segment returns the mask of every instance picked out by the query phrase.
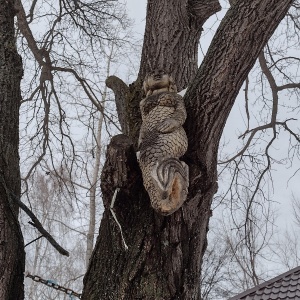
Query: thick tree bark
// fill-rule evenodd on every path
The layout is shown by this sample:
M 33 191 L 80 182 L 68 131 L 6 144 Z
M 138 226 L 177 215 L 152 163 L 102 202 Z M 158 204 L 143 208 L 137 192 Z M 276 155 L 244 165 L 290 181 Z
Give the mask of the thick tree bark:
M 11 300 L 15 300 L 24 299 L 23 276 L 25 261 L 25 256 L 23 238 L 18 222 L 18 207 L 13 200 L 15 195 L 19 199 L 20 193 L 19 154 L 18 155 L 19 133 L 19 108 L 21 96 L 20 91 L 20 81 L 23 73 L 21 59 L 17 52 L 15 43 L 14 30 L 14 1 L 0 0 L 0 117 L 0 222 L 0 299 Z
M 194 77 L 198 68 L 198 48 L 200 35 L 202 31 L 202 26 L 209 17 L 221 9 L 218 0 L 184 0 L 180 1 L 176 0 L 149 0 L 147 7 L 147 15 L 144 39 L 139 78 L 143 79 L 148 72 L 156 68 L 164 70 L 173 76 L 176 80 L 177 87 L 179 91 L 187 87 L 187 86 Z
M 200 299 L 200 280 L 201 262 L 206 246 L 206 240 L 212 198 L 217 189 L 217 154 L 220 138 L 228 116 L 240 87 L 254 64 L 259 52 L 266 43 L 287 11 L 293 0 L 240 0 L 228 11 L 217 32 L 208 52 L 185 97 L 188 116 L 185 126 L 189 141 L 189 147 L 184 159 L 190 168 L 190 185 L 188 199 L 181 209 L 168 217 L 157 215 L 150 206 L 148 197 L 142 186 L 141 175 L 135 158 L 134 147 L 140 122 L 138 114 L 138 103 L 143 95 L 138 90 L 141 78 L 154 67 L 159 67 L 165 63 L 165 67 L 173 73 L 178 86 L 183 87 L 195 76 L 189 54 L 183 49 L 185 44 L 181 42 L 181 50 L 170 47 L 174 41 L 175 32 L 180 35 L 181 28 L 184 33 L 179 40 L 199 39 L 198 33 L 182 29 L 182 20 L 187 13 L 184 1 L 149 1 L 146 32 L 139 81 L 129 88 L 128 113 L 131 140 L 122 136 L 115 137 L 112 141 L 107 153 L 107 160 L 103 170 L 102 185 L 103 197 L 106 210 L 101 223 L 99 235 L 89 268 L 84 280 L 83 299 Z M 125 241 L 129 248 L 126 249 L 120 230 L 109 209 L 116 188 L 120 188 L 115 201 L 114 210 L 121 226 Z M 174 32 L 168 40 L 161 32 L 170 30 L 170 26 Z M 187 1 L 189 5 L 208 1 Z M 177 59 L 172 55 L 178 51 Z M 197 24 L 189 24 L 190 29 Z M 172 19 L 173 14 L 180 16 Z M 190 43 L 196 45 L 198 40 Z

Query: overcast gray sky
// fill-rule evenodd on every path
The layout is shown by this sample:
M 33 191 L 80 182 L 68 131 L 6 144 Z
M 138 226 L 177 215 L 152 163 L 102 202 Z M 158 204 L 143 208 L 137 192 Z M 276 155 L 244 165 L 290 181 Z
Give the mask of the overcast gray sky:
M 127 4 L 128 12 L 129 17 L 135 20 L 135 31 L 136 31 L 142 34 L 144 33 L 145 20 L 146 10 L 146 5 L 147 1 L 145 0 L 127 0 Z

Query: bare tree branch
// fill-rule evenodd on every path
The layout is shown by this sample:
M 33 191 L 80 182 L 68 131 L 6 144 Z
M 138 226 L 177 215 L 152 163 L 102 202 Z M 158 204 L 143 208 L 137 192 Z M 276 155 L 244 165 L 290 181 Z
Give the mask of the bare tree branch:
M 127 85 L 119 78 L 115 76 L 109 76 L 106 80 L 106 86 L 113 90 L 115 97 L 116 106 L 120 124 L 122 129 L 122 133 L 126 134 L 127 135 L 129 134 L 129 130 L 127 121 L 126 104 L 126 98 L 129 91 L 129 89 Z
M 29 222 L 31 225 L 38 229 L 38 230 L 51 244 L 60 254 L 67 256 L 69 256 L 69 252 L 63 248 L 59 245 L 48 231 L 44 229 L 42 225 L 38 219 L 30 209 L 20 200 L 11 193 L 11 195 L 20 208 L 30 217 L 33 222 Z

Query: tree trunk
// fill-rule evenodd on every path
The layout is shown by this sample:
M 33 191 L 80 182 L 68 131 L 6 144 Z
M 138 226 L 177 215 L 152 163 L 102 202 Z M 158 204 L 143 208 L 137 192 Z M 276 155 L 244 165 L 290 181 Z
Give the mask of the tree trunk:
M 0 117 L 0 222 L 0 299 L 7 300 L 15 300 L 24 299 L 23 277 L 25 261 L 25 256 L 23 239 L 18 220 L 18 206 L 13 203 L 13 195 L 20 198 L 20 184 L 19 161 L 18 147 L 19 141 L 19 108 L 21 96 L 20 91 L 20 81 L 23 73 L 21 59 L 17 52 L 15 43 L 14 30 L 14 1 L 0 0 Z
M 195 49 L 198 42 L 199 32 L 190 30 L 198 25 L 190 9 L 208 1 L 172 1 L 148 1 L 145 39 L 140 74 L 137 82 L 129 87 L 128 104 L 128 119 L 130 131 L 130 138 L 123 135 L 114 137 L 107 151 L 107 159 L 102 176 L 102 189 L 105 208 L 98 238 L 84 282 L 83 300 L 102 299 L 200 299 L 200 275 L 202 258 L 206 248 L 208 224 L 211 213 L 210 209 L 213 196 L 217 189 L 217 155 L 220 138 L 228 116 L 240 88 L 260 52 L 289 8 L 293 0 L 240 0 L 227 12 L 197 73 L 193 70 Z M 162 65 L 174 75 L 177 86 L 184 87 L 196 74 L 184 99 L 186 104 L 188 116 L 185 126 L 189 141 L 188 151 L 183 159 L 190 167 L 190 184 L 188 198 L 182 208 L 170 216 L 164 217 L 156 214 L 150 206 L 148 195 L 143 188 L 141 174 L 134 154 L 139 124 L 138 105 L 143 96 L 139 90 L 141 79 L 152 68 L 161 67 Z M 118 222 L 116 222 L 110 210 L 112 199 Z M 180 37 L 175 48 L 176 33 Z M 174 31 L 173 35 L 159 33 Z M 114 193 L 118 187 L 119 191 L 114 200 Z M 190 23 L 183 23 L 187 15 Z M 190 31 L 184 28 L 184 24 L 189 27 Z M 185 50 L 186 45 L 191 48 Z
M 176 80 L 177 87 L 179 91 L 187 87 L 196 74 L 198 66 L 198 46 L 203 24 L 212 15 L 222 8 L 217 0 L 181 0 L 149 0 L 147 7 L 147 15 L 144 39 L 142 55 L 139 76 L 143 80 L 147 73 L 156 68 L 164 70 L 173 76 Z

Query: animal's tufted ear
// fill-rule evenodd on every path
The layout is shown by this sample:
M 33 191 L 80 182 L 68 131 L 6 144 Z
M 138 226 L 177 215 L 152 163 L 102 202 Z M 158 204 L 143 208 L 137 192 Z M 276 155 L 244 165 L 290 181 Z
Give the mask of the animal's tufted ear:
M 144 79 L 143 84 L 143 88 L 146 95 L 148 91 L 148 89 L 149 87 L 147 83 L 147 79 L 148 75 L 146 75 L 146 77 Z
M 177 94 L 177 87 L 173 78 L 170 74 L 169 77 L 169 92 L 176 92 Z
M 149 89 L 148 80 L 148 78 L 149 74 L 147 74 L 143 82 L 143 87 L 146 97 L 152 95 L 152 90 Z

